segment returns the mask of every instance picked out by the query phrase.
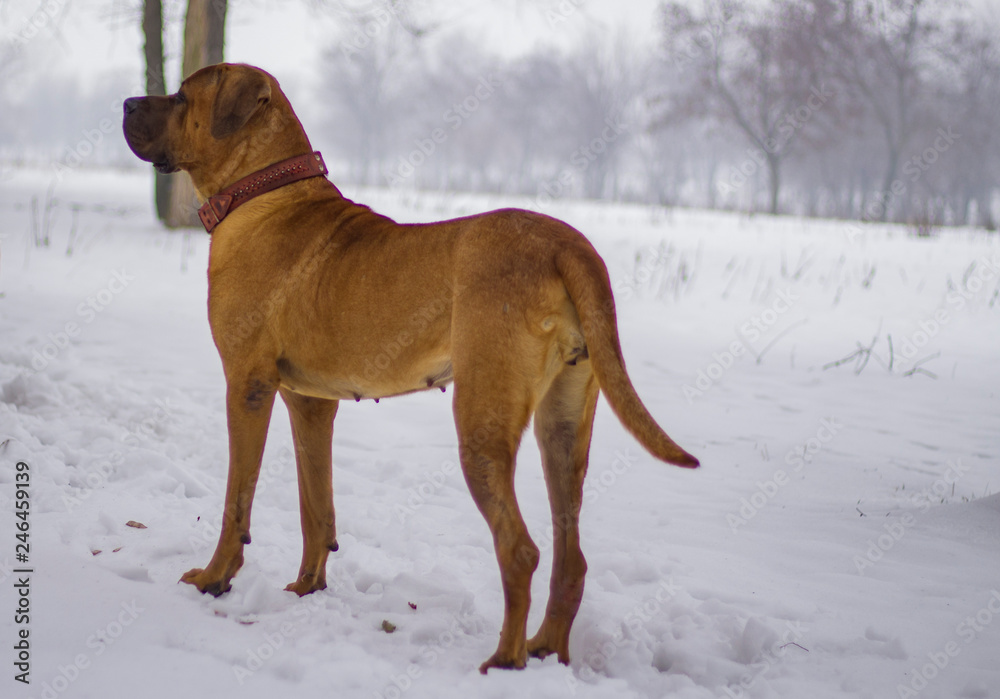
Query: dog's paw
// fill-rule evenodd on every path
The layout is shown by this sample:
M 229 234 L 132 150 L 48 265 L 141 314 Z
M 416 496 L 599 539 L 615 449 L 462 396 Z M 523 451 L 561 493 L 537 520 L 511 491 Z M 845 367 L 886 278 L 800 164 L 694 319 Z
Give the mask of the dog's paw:
M 565 665 L 569 665 L 569 658 L 567 653 L 561 652 L 555 648 L 546 646 L 531 647 L 529 644 L 528 652 L 529 656 L 543 660 L 552 655 L 556 655 L 560 663 Z
M 314 575 L 305 574 L 296 581 L 287 585 L 284 589 L 295 593 L 301 597 L 314 592 L 326 589 L 327 586 L 325 580 L 316 579 Z
M 517 657 L 509 657 L 502 654 L 499 650 L 479 667 L 480 674 L 486 675 L 490 668 L 507 669 L 524 669 L 526 665 L 526 655 L 522 655 Z
M 533 648 L 529 647 L 528 654 L 533 657 L 543 660 L 547 657 L 551 655 L 556 653 L 556 651 L 552 649 L 547 647 L 543 647 Z
M 527 645 L 527 651 L 529 656 L 544 660 L 547 657 L 551 655 L 557 655 L 559 662 L 565 665 L 569 664 L 568 644 L 559 644 L 551 642 L 540 633 L 533 638 L 528 640 Z
M 220 579 L 207 575 L 205 569 L 195 568 L 184 573 L 179 582 L 185 583 L 193 585 L 200 591 L 218 597 L 232 589 L 228 580 Z

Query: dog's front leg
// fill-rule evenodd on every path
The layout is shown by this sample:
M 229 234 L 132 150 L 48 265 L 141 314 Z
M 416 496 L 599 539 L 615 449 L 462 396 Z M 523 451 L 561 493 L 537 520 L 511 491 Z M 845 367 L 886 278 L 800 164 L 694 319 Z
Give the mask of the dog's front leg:
M 207 568 L 190 570 L 182 576 L 181 581 L 195 585 L 200 591 L 218 596 L 231 589 L 230 581 L 243 564 L 243 547 L 251 542 L 249 529 L 252 502 L 261 465 L 262 456 L 277 385 L 277 379 L 255 377 L 227 378 L 227 411 L 230 458 L 227 488 L 220 537 L 216 550 Z
M 333 501 L 331 452 L 332 428 L 339 403 L 335 400 L 326 400 L 299 395 L 281 388 L 281 395 L 288 408 L 295 445 L 303 542 L 303 556 L 297 579 L 285 588 L 301 596 L 326 588 L 326 565 L 329 553 L 338 549 Z

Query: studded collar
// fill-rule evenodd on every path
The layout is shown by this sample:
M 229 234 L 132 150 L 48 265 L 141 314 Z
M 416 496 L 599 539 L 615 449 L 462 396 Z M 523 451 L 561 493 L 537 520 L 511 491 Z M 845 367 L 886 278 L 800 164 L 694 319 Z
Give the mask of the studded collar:
M 240 180 L 212 196 L 203 204 L 198 213 L 200 219 L 209 235 L 225 217 L 239 206 L 257 196 L 297 181 L 327 174 L 327 169 L 319 151 L 298 156 L 275 163 Z

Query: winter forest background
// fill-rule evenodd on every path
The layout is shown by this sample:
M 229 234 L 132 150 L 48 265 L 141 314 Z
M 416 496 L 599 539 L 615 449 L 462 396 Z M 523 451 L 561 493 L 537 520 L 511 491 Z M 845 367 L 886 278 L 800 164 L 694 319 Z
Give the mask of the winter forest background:
M 652 15 L 654 42 L 634 41 L 628 29 L 585 20 L 588 5 L 580 0 L 512 4 L 513 12 L 555 36 L 572 24 L 584 26 L 574 43 L 541 42 L 520 51 L 498 50 L 448 19 L 456 14 L 433 0 L 383 2 L 316 0 L 300 4 L 337 28 L 322 47 L 317 84 L 299 86 L 291 95 L 293 105 L 314 115 L 306 127 L 340 183 L 420 189 L 525 194 L 538 199 L 579 197 L 660 204 L 906 223 L 923 232 L 936 225 L 969 224 L 993 228 L 1000 209 L 997 188 L 1000 165 L 1000 53 L 997 7 L 946 0 L 689 0 L 659 3 Z M 40 42 L 24 41 L 26 33 L 41 32 L 58 45 L 68 4 L 49 0 L 24 25 L 11 21 L 0 54 L 0 161 L 7 167 L 27 164 L 140 166 L 114 132 L 95 149 L 86 148 L 87 132 L 114 114 L 107 109 L 137 84 L 135 69 L 122 69 L 96 84 L 70 78 L 23 80 Z M 140 25 L 142 2 L 108 2 L 88 5 L 111 39 Z M 166 30 L 183 23 L 186 2 L 168 0 L 163 5 Z M 246 9 L 267 3 L 229 3 L 229 24 L 238 23 Z M 9 3 L 0 2 L 0 15 L 13 13 Z M 167 45 L 167 60 L 181 50 Z M 179 75 L 165 87 L 176 90 Z
M 31 687 L 14 681 L 15 614 L 0 616 L 0 697 L 399 699 L 722 699 L 987 699 L 1000 697 L 1000 391 L 1000 264 L 998 146 L 1000 0 L 489 0 L 0 0 L 0 540 L 0 609 L 15 610 L 25 588 L 15 574 L 15 464 L 31 466 Z M 696 472 L 657 465 L 599 400 L 579 528 L 589 567 L 584 598 L 570 638 L 571 665 L 533 659 L 524 673 L 476 672 L 496 644 L 504 601 L 492 537 L 460 473 L 450 389 L 340 406 L 333 449 L 339 551 L 328 562 L 329 590 L 302 598 L 282 590 L 298 569 L 301 537 L 293 437 L 282 402 L 271 420 L 254 507 L 253 544 L 231 591 L 218 599 L 176 582 L 183 572 L 208 561 L 222 525 L 228 458 L 225 376 L 206 317 L 210 236 L 169 216 L 191 208 L 127 150 L 121 134 L 122 100 L 130 95 L 176 91 L 183 75 L 221 58 L 261 66 L 276 76 L 345 195 L 401 222 L 429 222 L 509 206 L 539 209 L 584 232 L 607 265 L 628 374 L 653 416 L 703 463 Z M 543 557 L 533 581 L 529 633 L 543 618 L 556 539 L 539 450 L 525 434 L 514 479 L 520 510 Z

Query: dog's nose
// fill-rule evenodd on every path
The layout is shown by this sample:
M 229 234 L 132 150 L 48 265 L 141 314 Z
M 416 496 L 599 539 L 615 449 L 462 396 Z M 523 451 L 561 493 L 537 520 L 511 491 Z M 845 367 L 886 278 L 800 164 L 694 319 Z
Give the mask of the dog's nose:
M 142 98 L 138 97 L 132 97 L 124 100 L 123 106 L 124 112 L 127 115 L 135 111 L 138 107 L 140 103 Z

